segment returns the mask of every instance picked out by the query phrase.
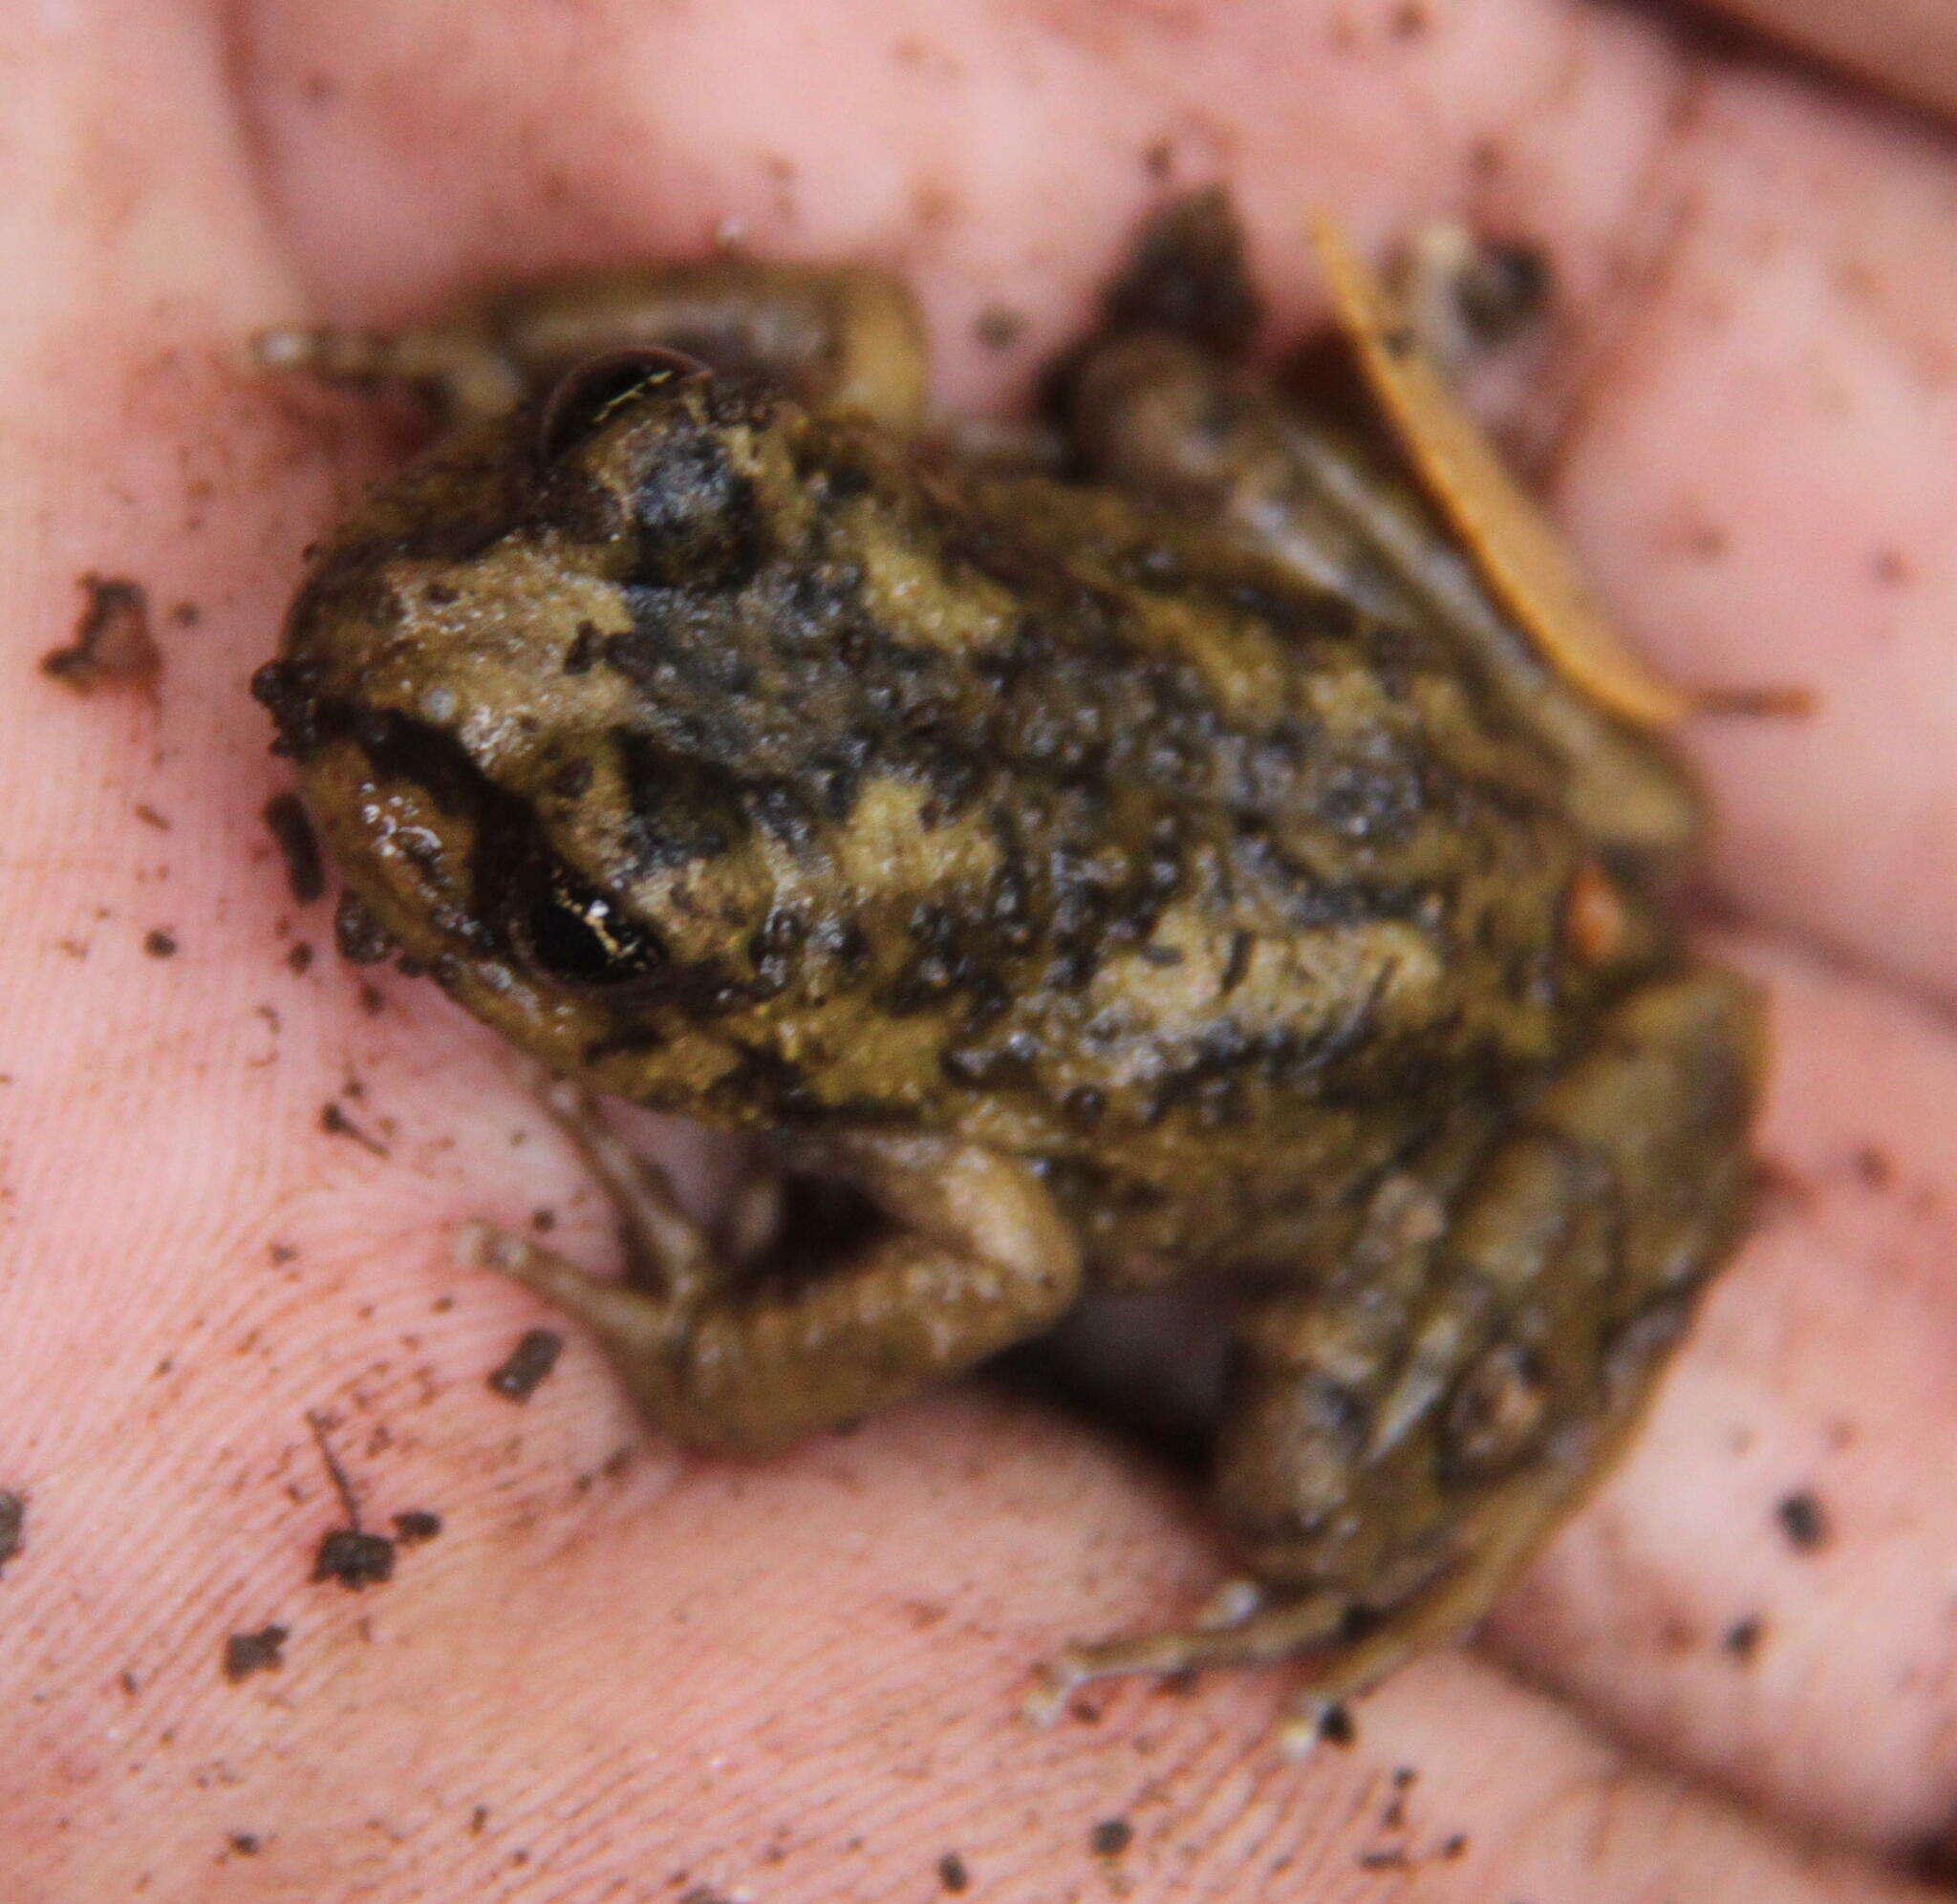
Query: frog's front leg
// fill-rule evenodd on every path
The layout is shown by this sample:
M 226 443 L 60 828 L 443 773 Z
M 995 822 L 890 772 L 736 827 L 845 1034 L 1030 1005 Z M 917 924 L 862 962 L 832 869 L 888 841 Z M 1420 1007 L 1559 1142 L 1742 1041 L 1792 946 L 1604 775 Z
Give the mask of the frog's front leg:
M 1411 1653 L 1465 1632 L 1609 1465 L 1683 1327 L 1694 1294 L 1738 1235 L 1750 1195 L 1746 1135 L 1764 1060 L 1758 1009 L 1750 988 L 1724 973 L 1698 973 L 1641 988 L 1602 1018 L 1587 1050 L 1536 1096 L 1444 1205 L 1403 1177 L 1383 1186 L 1355 1264 L 1312 1293 L 1269 1297 L 1242 1318 L 1238 1383 L 1217 1453 L 1215 1493 L 1258 1592 L 1236 1594 L 1228 1616 L 1194 1630 L 1073 1648 L 1048 1673 L 1057 1691 L 1103 1674 L 1260 1662 L 1297 1653 L 1317 1653 L 1300 1721 L 1308 1731 L 1328 1703 L 1362 1692 Z
M 1020 1165 L 989 1151 L 934 1137 L 849 1132 L 782 1144 L 783 1160 L 796 1169 L 853 1182 L 880 1210 L 887 1227 L 845 1259 L 792 1281 L 755 1281 L 719 1252 L 675 1203 L 661 1174 L 630 1153 L 587 1101 L 559 1094 L 550 1105 L 613 1196 L 634 1274 L 626 1280 L 594 1276 L 530 1240 L 476 1227 L 463 1239 L 469 1259 L 513 1276 L 592 1327 L 649 1419 L 689 1444 L 758 1453 L 868 1414 L 1051 1326 L 1076 1299 L 1080 1282 L 1079 1250 L 1045 1189 Z
M 908 287 L 889 274 L 859 267 L 826 267 L 722 260 L 564 276 L 499 294 L 449 322 L 397 332 L 332 327 L 272 331 L 256 339 L 257 360 L 268 369 L 303 372 L 359 386 L 401 384 L 428 397 L 446 425 L 503 414 L 582 365 L 623 353 L 676 350 L 716 371 L 758 373 L 807 404 L 855 408 L 900 431 L 914 428 L 924 410 L 927 355 L 921 318 Z

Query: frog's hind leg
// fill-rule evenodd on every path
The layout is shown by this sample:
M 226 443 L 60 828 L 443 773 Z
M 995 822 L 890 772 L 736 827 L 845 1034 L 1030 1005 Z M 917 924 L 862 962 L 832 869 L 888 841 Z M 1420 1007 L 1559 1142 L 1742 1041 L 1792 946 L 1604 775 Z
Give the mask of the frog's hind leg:
M 681 1213 L 661 1175 L 628 1150 L 585 1100 L 560 1094 L 552 1108 L 614 1198 L 634 1272 L 630 1280 L 595 1276 L 531 1240 L 474 1226 L 463 1237 L 466 1259 L 517 1279 L 592 1327 L 642 1408 L 656 1424 L 693 1445 L 759 1452 L 861 1417 L 1050 1326 L 1075 1300 L 1081 1273 L 1075 1242 L 1044 1189 L 1015 1161 L 937 1138 L 852 1133 L 795 1143 L 785 1158 L 796 1170 L 853 1183 L 883 1215 L 883 1230 L 809 1273 L 755 1277 Z
M 1376 1197 L 1376 1256 L 1306 1294 L 1267 1297 L 1242 1319 L 1239 1385 L 1216 1452 L 1218 1501 L 1259 1591 L 1237 1595 L 1229 1623 L 1070 1649 L 1048 1673 L 1058 1692 L 1096 1676 L 1311 1656 L 1293 1741 L 1307 1737 L 1330 1704 L 1361 1693 L 1412 1654 L 1465 1633 L 1603 1471 L 1636 1420 L 1701 1284 L 1739 1234 L 1752 1180 L 1745 1141 L 1763 1060 L 1757 1007 L 1748 987 L 1721 973 L 1700 973 L 1641 988 L 1604 1017 L 1587 1052 L 1549 1083 L 1439 1206 L 1395 1178 Z
M 1342 403 L 1296 401 L 1260 374 L 1211 356 L 1182 339 L 1155 332 L 1115 337 L 1083 354 L 1065 395 L 1066 429 L 1079 459 L 1094 477 L 1218 518 L 1296 578 L 1389 624 L 1431 631 L 1469 659 L 1486 693 L 1565 762 L 1569 810 L 1587 835 L 1611 856 L 1667 871 L 1689 858 L 1699 831 L 1699 802 L 1690 778 L 1665 740 L 1615 717 L 1571 679 L 1495 597 L 1462 541 L 1421 492 L 1384 429 L 1356 424 Z

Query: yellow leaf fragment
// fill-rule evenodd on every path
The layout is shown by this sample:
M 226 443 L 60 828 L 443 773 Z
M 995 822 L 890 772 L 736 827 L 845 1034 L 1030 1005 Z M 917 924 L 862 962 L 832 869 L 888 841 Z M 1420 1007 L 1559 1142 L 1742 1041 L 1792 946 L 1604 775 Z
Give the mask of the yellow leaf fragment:
M 1538 645 L 1547 664 L 1610 712 L 1644 726 L 1669 725 L 1693 711 L 1697 699 L 1653 672 L 1630 650 L 1600 608 L 1563 543 L 1538 504 L 1504 467 L 1485 435 L 1420 348 L 1388 296 L 1339 229 L 1323 216 L 1313 222 L 1313 237 L 1340 324 L 1353 347 L 1362 374 L 1429 496 L 1452 524 L 1487 584 Z

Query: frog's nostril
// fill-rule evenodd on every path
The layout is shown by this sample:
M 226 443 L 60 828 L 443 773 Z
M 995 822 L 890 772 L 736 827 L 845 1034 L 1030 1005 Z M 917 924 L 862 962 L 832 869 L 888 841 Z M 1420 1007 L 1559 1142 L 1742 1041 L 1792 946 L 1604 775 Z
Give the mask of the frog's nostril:
M 560 458 L 585 440 L 623 405 L 656 390 L 672 390 L 707 373 L 704 364 L 681 352 L 660 348 L 643 348 L 611 353 L 591 359 L 563 375 L 544 403 L 539 424 L 538 446 L 546 461 Z

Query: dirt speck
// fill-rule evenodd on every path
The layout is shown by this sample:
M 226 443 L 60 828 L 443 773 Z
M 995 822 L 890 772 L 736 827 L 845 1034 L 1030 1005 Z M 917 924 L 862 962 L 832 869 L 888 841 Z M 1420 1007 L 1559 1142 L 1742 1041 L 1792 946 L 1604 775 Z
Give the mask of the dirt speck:
M 289 886 L 295 903 L 303 906 L 316 902 L 325 892 L 324 867 L 313 828 L 297 795 L 288 790 L 272 797 L 263 808 L 263 818 L 284 860 Z
M 963 1893 L 969 1887 L 970 1881 L 969 1871 L 962 1857 L 955 1851 L 948 1851 L 937 1860 L 936 1872 L 941 1889 L 948 1893 Z
M 313 1583 L 334 1580 L 351 1591 L 360 1591 L 369 1586 L 387 1582 L 393 1575 L 397 1543 L 389 1537 L 352 1528 L 331 1530 L 320 1542 L 311 1578 Z
M 227 1835 L 227 1846 L 232 1852 L 239 1855 L 255 1855 L 261 1848 L 261 1838 L 257 1833 L 247 1831 L 233 1831 Z
M 166 817 L 147 802 L 139 802 L 133 809 L 135 815 L 141 823 L 158 830 L 166 832 L 170 830 L 170 822 Z
M 1325 1743 L 1342 1747 L 1351 1746 L 1357 1740 L 1357 1728 L 1348 1709 L 1343 1703 L 1335 1703 L 1325 1709 L 1320 1720 L 1318 1729 L 1320 1739 Z
M 1743 1665 L 1751 1663 L 1756 1655 L 1764 1635 L 1764 1621 L 1758 1615 L 1748 1615 L 1735 1619 L 1728 1628 L 1722 1639 L 1723 1650 Z
M 308 941 L 297 941 L 289 949 L 285 962 L 288 968 L 295 976 L 304 974 L 309 971 L 313 959 L 313 949 Z
M 1142 156 L 1143 168 L 1149 178 L 1159 182 L 1169 180 L 1174 165 L 1174 147 L 1172 139 L 1165 137 L 1152 140 L 1144 150 Z
M 1023 335 L 1025 321 L 1023 314 L 1007 307 L 997 305 L 989 305 L 978 312 L 974 322 L 974 332 L 978 342 L 986 349 L 1002 352 L 1011 348 Z
M 1860 1145 L 1851 1156 L 1851 1166 L 1860 1184 L 1872 1191 L 1882 1191 L 1889 1187 L 1894 1179 L 1893 1162 L 1886 1153 L 1874 1144 Z
M 1120 1857 L 1132 1843 L 1133 1829 L 1127 1818 L 1115 1817 L 1098 1822 L 1089 1832 L 1089 1847 L 1095 1855 L 1108 1858 Z
M 237 1683 L 261 1671 L 277 1669 L 283 1665 L 282 1648 L 290 1635 L 285 1626 L 274 1623 L 251 1632 L 236 1633 L 227 1637 L 223 1651 L 223 1673 L 228 1682 Z
M 320 1112 L 319 1126 L 324 1134 L 350 1139 L 376 1157 L 386 1158 L 388 1154 L 386 1147 L 369 1134 L 350 1117 L 341 1103 L 336 1100 L 327 1102 Z
M 1818 1496 L 1809 1489 L 1800 1489 L 1786 1496 L 1775 1506 L 1774 1516 L 1789 1546 L 1797 1552 L 1812 1553 L 1825 1547 L 1831 1535 L 1828 1515 Z
M 397 1539 L 401 1545 L 417 1545 L 435 1537 L 441 1531 L 443 1523 L 440 1514 L 428 1509 L 411 1509 L 397 1514 L 392 1518 Z
M 11 1489 L 0 1489 L 0 1573 L 23 1550 L 27 1502 L 25 1496 Z
M 563 1337 L 552 1331 L 539 1328 L 525 1332 L 505 1359 L 486 1379 L 486 1385 L 496 1394 L 518 1403 L 526 1403 L 553 1370 L 563 1349 Z
M 1455 1832 L 1444 1839 L 1438 1847 L 1437 1855 L 1443 1860 L 1452 1862 L 1465 1856 L 1471 1842 L 1465 1833 Z
M 40 664 L 42 673 L 83 695 L 102 687 L 126 685 L 153 690 L 161 673 L 161 657 L 150 631 L 147 592 L 141 585 L 131 580 L 88 573 L 78 579 L 86 599 L 70 645 L 45 653 Z
M 162 928 L 155 928 L 146 933 L 142 942 L 142 949 L 146 955 L 158 959 L 167 959 L 173 957 L 179 950 L 179 942 L 172 932 Z

